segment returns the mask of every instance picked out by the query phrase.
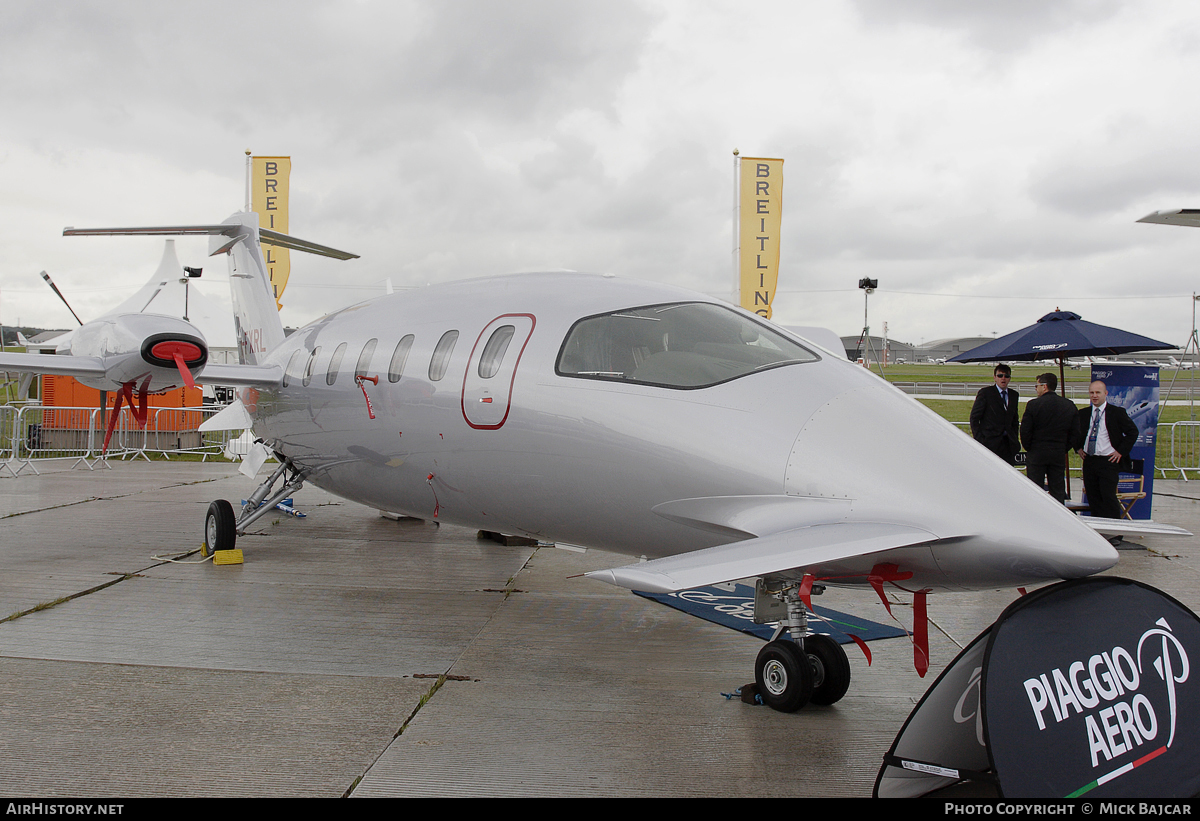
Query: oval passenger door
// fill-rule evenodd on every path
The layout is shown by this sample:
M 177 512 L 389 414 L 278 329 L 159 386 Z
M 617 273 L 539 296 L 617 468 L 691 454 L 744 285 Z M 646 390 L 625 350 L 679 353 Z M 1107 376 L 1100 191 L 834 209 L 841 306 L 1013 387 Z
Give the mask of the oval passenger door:
M 471 427 L 478 429 L 498 429 L 504 424 L 510 410 L 512 389 L 517 368 L 536 322 L 532 314 L 506 314 L 493 319 L 483 330 L 476 341 L 469 358 L 463 384 L 462 407 L 464 418 Z

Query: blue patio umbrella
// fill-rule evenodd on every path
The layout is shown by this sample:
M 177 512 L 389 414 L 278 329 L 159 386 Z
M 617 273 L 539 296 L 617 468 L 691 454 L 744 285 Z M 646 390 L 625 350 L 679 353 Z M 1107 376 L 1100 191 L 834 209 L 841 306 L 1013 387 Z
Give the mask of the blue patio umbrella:
M 1103 356 L 1137 351 L 1174 349 L 1174 345 L 1122 330 L 1085 321 L 1074 312 L 1057 310 L 1044 316 L 1034 324 L 957 355 L 947 361 L 962 362 L 1057 359 L 1061 362 L 1070 356 Z

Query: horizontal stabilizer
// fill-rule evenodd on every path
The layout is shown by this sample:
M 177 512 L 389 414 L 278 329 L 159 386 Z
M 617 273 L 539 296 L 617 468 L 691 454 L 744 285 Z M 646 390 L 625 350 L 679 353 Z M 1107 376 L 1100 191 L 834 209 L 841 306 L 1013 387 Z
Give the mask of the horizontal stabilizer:
M 247 228 L 239 222 L 228 222 L 216 224 L 209 224 L 115 228 L 64 228 L 64 236 L 142 235 L 147 236 L 177 236 L 200 235 L 225 236 L 230 238 L 230 242 L 217 245 L 212 255 L 226 251 L 242 237 L 247 235 Z M 260 242 L 276 246 L 341 259 L 351 259 L 359 256 L 266 229 L 258 229 Z
M 0 353 L 0 371 L 63 375 L 79 378 L 104 377 L 107 372 L 101 359 L 89 356 L 74 356 L 47 354 Z
M 228 234 L 239 226 L 227 224 L 204 224 L 202 225 L 162 226 L 116 228 L 81 228 L 68 227 L 63 230 L 63 236 L 145 235 L 150 236 L 218 235 Z
M 1156 535 L 1193 536 L 1191 532 L 1177 526 L 1155 522 L 1151 520 L 1110 519 L 1097 517 L 1084 516 L 1079 519 L 1099 533 L 1106 535 Z
M 358 258 L 358 255 L 342 251 L 296 238 L 268 229 L 259 229 L 260 242 L 271 245 L 344 260 Z
M 283 368 L 278 365 L 251 365 L 208 363 L 196 378 L 196 382 L 200 384 L 236 387 L 247 387 L 263 389 L 279 387 L 283 376 Z
M 645 592 L 667 593 L 741 579 L 768 575 L 882 551 L 936 541 L 936 535 L 919 528 L 885 523 L 838 523 L 811 526 L 617 568 L 590 572 L 584 575 L 615 585 Z

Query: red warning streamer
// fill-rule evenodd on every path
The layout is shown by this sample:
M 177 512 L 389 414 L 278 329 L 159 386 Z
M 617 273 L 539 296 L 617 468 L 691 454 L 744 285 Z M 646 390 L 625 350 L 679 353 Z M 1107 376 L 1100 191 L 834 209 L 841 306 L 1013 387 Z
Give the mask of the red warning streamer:
M 914 666 L 920 677 L 924 677 L 928 670 L 929 664 L 928 623 L 926 600 L 927 590 L 919 590 L 914 593 L 914 624 L 911 636 L 914 648 Z M 869 578 L 869 582 L 878 595 L 888 613 L 894 617 L 884 591 L 883 582 L 893 583 L 911 578 L 913 573 L 899 570 L 898 565 L 881 563 L 872 568 Z
M 378 385 L 378 376 L 371 376 L 355 375 L 355 381 L 359 386 L 362 391 L 367 407 L 370 420 L 375 418 L 371 402 L 365 388 L 365 382 L 370 381 L 374 385 Z

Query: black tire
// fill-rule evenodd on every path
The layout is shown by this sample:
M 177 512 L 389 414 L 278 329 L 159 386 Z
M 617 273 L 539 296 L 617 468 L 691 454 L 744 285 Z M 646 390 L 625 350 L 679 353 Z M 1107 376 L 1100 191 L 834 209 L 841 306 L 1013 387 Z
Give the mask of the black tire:
M 776 640 L 767 643 L 760 651 L 757 657 L 755 667 L 756 684 L 764 703 L 776 710 L 784 712 L 793 712 L 803 707 L 810 699 L 813 689 L 813 669 L 797 644 L 787 640 Z
M 829 705 L 837 702 L 846 694 L 850 683 L 851 673 L 848 657 L 840 644 L 827 635 L 818 634 L 805 637 L 804 641 L 806 653 L 813 670 L 813 692 L 810 698 L 811 703 L 819 705 Z
M 202 555 L 207 558 L 218 550 L 229 550 L 234 548 L 236 541 L 236 518 L 231 504 L 226 500 L 216 500 L 211 503 L 206 514 L 204 533 L 205 537 L 202 549 Z

